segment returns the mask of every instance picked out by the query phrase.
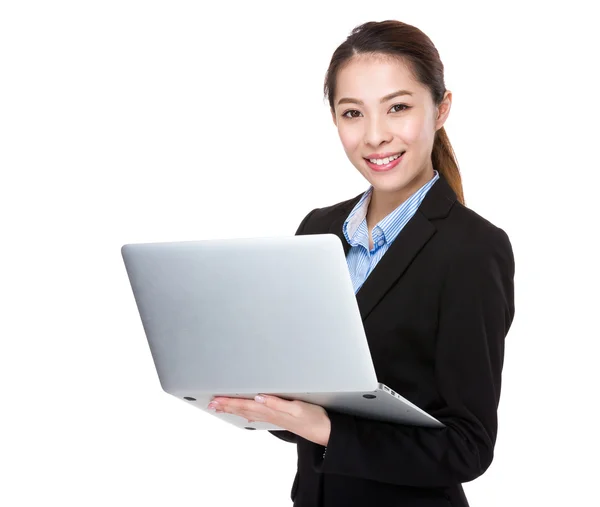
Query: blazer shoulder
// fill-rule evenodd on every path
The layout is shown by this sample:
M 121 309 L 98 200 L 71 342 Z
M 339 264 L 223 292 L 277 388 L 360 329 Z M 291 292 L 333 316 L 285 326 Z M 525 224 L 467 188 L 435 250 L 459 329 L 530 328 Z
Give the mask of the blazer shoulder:
M 303 219 L 296 234 L 300 233 L 307 230 L 318 229 L 322 229 L 323 224 L 328 225 L 335 219 L 341 216 L 348 215 L 353 208 L 363 195 L 362 193 L 347 200 L 323 207 L 316 208 L 309 212 Z
M 448 227 L 452 229 L 460 243 L 488 243 L 491 241 L 510 241 L 506 232 L 501 228 L 471 209 L 456 201 L 449 216 Z
M 438 230 L 444 241 L 445 247 L 445 257 L 451 264 L 457 261 L 467 262 L 490 258 L 500 258 L 514 269 L 514 257 L 512 245 L 509 237 L 505 230 L 497 226 L 473 210 L 456 201 L 452 207 L 450 214 L 436 225 Z

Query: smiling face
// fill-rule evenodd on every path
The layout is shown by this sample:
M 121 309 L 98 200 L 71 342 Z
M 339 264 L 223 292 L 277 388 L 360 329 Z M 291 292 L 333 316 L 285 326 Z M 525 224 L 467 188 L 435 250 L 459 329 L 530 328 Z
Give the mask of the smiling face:
M 429 89 L 414 79 L 409 67 L 398 59 L 379 55 L 357 55 L 338 72 L 332 115 L 345 151 L 350 161 L 374 188 L 374 197 L 381 201 L 401 203 L 434 176 L 431 158 L 435 132 L 442 127 L 449 113 L 451 101 L 451 93 L 447 91 L 439 107 L 435 106 Z

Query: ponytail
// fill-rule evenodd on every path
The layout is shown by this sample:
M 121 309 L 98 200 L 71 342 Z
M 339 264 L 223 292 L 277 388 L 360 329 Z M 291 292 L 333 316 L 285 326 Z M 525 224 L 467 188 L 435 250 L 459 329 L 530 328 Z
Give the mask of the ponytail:
M 436 132 L 432 152 L 432 162 L 433 168 L 439 172 L 448 182 L 450 186 L 457 196 L 459 202 L 464 205 L 465 204 L 461 176 L 455 154 L 444 127 L 439 128 Z

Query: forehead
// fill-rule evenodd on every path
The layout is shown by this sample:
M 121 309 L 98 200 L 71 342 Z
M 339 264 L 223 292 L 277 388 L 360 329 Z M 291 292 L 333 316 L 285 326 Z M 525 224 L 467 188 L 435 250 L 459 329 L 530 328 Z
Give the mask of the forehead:
M 366 102 L 373 101 L 379 101 L 382 97 L 402 89 L 411 91 L 414 97 L 421 97 L 427 90 L 422 84 L 416 81 L 410 68 L 403 60 L 385 55 L 356 55 L 338 71 L 336 87 L 335 100 L 345 97 L 355 98 Z

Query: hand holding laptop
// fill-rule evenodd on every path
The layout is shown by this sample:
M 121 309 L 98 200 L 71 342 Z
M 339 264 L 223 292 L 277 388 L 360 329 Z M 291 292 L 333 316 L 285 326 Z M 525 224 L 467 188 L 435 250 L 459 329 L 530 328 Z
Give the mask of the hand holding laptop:
M 305 439 L 320 445 L 327 446 L 329 439 L 331 427 L 330 420 L 325 409 L 320 406 L 296 400 L 288 401 L 271 395 L 259 395 L 252 400 L 237 398 L 215 397 L 207 407 L 214 410 L 218 413 L 224 412 L 242 417 L 250 422 L 266 422 L 280 427 L 292 432 Z

